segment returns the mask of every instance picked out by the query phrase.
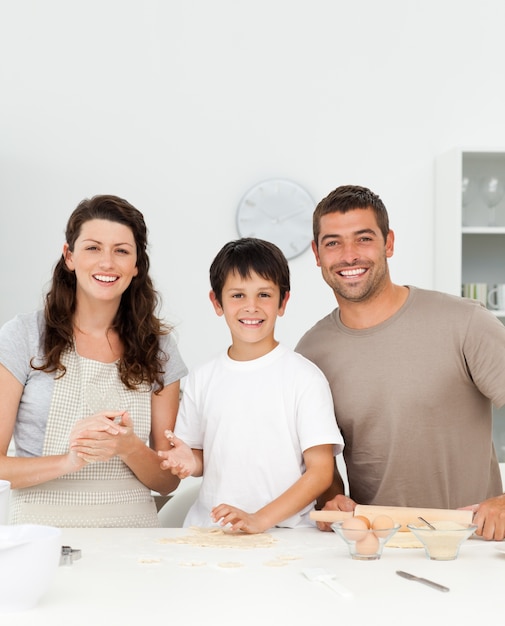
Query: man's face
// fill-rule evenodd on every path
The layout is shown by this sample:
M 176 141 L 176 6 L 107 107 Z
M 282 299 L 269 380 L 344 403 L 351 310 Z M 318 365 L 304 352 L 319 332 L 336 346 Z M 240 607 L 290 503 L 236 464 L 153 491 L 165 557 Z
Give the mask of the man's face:
M 389 282 L 389 274 L 387 259 L 393 255 L 394 247 L 394 233 L 390 231 L 385 242 L 372 209 L 357 209 L 344 213 L 337 212 L 321 216 L 319 242 L 313 242 L 313 250 L 324 279 L 333 290 L 337 298 L 353 302 L 363 302 L 377 294 Z

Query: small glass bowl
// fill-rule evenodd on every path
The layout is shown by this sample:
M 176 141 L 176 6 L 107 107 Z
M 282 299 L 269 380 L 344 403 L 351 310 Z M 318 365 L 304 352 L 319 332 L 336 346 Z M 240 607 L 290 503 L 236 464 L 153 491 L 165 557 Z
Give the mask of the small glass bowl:
M 463 524 L 447 521 L 430 522 L 436 529 L 432 529 L 426 525 L 420 525 L 408 524 L 407 527 L 424 546 L 426 557 L 432 560 L 455 560 L 458 556 L 460 547 L 474 532 L 478 527 L 473 524 Z
M 381 558 L 383 547 L 400 528 L 401 524 L 395 524 L 394 527 L 377 530 L 369 529 L 346 529 L 342 528 L 343 522 L 336 522 L 331 524 L 332 530 L 347 544 L 351 558 L 357 560 L 377 560 Z

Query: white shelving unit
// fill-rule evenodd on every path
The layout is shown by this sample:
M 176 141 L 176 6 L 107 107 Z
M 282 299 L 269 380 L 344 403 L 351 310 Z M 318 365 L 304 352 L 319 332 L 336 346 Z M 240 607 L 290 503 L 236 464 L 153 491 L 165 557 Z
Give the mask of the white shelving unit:
M 436 161 L 435 244 L 435 272 L 434 281 L 435 289 L 456 295 L 462 295 L 462 284 L 467 283 L 486 283 L 489 289 L 500 283 L 505 283 L 505 194 L 492 211 L 487 203 L 482 188 L 484 180 L 494 176 L 505 186 L 505 148 L 499 149 L 456 148 L 440 155 Z M 494 410 L 494 423 L 493 430 L 496 449 L 500 461 L 505 461 L 505 410 Z M 505 309 L 492 311 L 505 323 Z M 463 179 L 470 181 L 463 201 Z
M 497 225 L 489 226 L 490 209 L 486 205 L 480 186 L 483 179 L 491 175 L 499 177 L 505 187 L 505 150 L 481 150 L 456 148 L 439 156 L 436 162 L 435 265 L 435 289 L 461 296 L 462 283 L 487 283 L 490 288 L 499 283 L 505 283 L 505 195 L 494 209 Z M 467 206 L 463 208 L 462 195 L 462 182 L 465 177 L 470 181 Z

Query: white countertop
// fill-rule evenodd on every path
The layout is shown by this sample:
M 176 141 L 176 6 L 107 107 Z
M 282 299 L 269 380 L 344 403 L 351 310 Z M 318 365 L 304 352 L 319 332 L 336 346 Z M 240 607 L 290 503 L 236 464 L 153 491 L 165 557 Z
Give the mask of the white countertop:
M 10 626 L 46 624 L 146 626 L 153 623 L 169 626 L 217 625 L 222 626 L 311 624 L 342 624 L 347 617 L 353 625 L 396 626 L 400 624 L 431 626 L 458 620 L 465 624 L 493 615 L 502 623 L 504 612 L 505 554 L 497 549 L 501 544 L 471 538 L 463 545 L 456 561 L 440 562 L 427 560 L 423 549 L 385 548 L 381 560 L 367 562 L 351 560 L 345 545 L 337 535 L 310 528 L 297 530 L 275 529 L 270 532 L 278 541 L 271 547 L 245 550 L 208 548 L 166 543 L 158 540 L 190 533 L 187 529 L 63 529 L 62 543 L 82 551 L 82 558 L 69 566 L 60 566 L 48 592 L 33 610 L 0 616 L 1 623 Z M 352 599 L 342 598 L 323 584 L 307 580 L 301 571 L 319 566 L 334 573 L 355 594 Z M 399 569 L 436 581 L 450 588 L 450 592 L 443 593 L 421 584 L 403 579 L 394 573 Z M 283 567 L 273 567 L 267 563 L 280 557 L 291 557 Z M 241 563 L 240 567 L 226 568 L 219 565 L 230 561 Z M 204 564 L 188 567 L 191 562 Z

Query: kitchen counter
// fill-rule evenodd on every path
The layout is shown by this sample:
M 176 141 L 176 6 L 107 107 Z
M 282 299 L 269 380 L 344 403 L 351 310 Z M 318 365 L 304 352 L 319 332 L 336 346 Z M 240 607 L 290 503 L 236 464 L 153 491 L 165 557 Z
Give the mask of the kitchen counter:
M 163 539 L 189 535 L 189 529 L 63 529 L 62 543 L 82 551 L 82 557 L 71 565 L 59 567 L 51 586 L 36 608 L 25 612 L 0 615 L 0 622 L 9 626 L 41 624 L 103 625 L 110 624 L 125 626 L 153 623 L 171 626 L 217 625 L 222 626 L 311 624 L 342 624 L 347 618 L 352 625 L 396 626 L 401 623 L 424 626 L 460 620 L 466 624 L 493 615 L 501 620 L 503 613 L 503 591 L 505 575 L 505 553 L 498 550 L 505 544 L 472 539 L 463 544 L 457 561 L 440 562 L 427 560 L 423 549 L 385 548 L 381 560 L 367 562 L 351 560 L 343 541 L 333 533 L 324 533 L 314 528 L 271 530 L 276 542 L 272 547 L 245 549 L 196 547 L 183 544 L 163 543 Z M 349 599 L 342 597 L 321 583 L 308 580 L 301 572 L 316 567 L 331 571 L 354 595 Z M 399 577 L 395 570 L 401 570 L 436 581 L 450 588 L 448 594 Z

